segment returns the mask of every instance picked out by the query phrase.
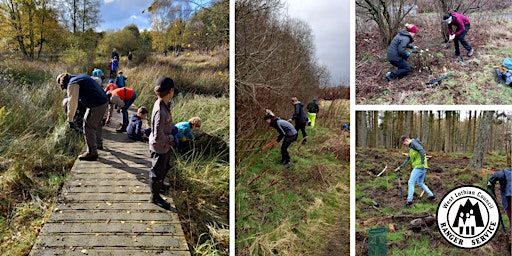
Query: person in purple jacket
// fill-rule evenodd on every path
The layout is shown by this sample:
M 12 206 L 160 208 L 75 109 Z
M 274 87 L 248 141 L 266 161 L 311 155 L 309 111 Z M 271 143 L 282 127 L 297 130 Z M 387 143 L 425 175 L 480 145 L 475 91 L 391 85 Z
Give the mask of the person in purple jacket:
M 443 18 L 443 22 L 448 24 L 449 42 L 453 40 L 455 47 L 455 54 L 451 57 L 456 58 L 460 57 L 460 52 L 459 41 L 462 45 L 468 52 L 467 56 L 470 57 L 473 55 L 474 51 L 473 49 L 466 40 L 465 37 L 468 32 L 470 28 L 470 20 L 465 16 L 456 12 L 452 12 L 444 15 Z M 456 29 L 454 30 L 453 25 Z

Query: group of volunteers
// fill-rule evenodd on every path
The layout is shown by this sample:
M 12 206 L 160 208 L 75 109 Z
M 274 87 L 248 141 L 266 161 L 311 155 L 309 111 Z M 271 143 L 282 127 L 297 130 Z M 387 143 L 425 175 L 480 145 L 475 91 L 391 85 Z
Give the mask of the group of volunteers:
M 68 124 L 69 128 L 83 132 L 87 151 L 78 156 L 79 160 L 94 161 L 98 160 L 98 151 L 103 149 L 103 141 L 102 137 L 103 125 L 110 123 L 113 111 L 116 106 L 122 113 L 122 123 L 117 132 L 126 132 L 128 137 L 133 140 L 149 142 L 152 164 L 149 175 L 149 182 L 151 194 L 150 201 L 155 204 L 166 209 L 170 209 L 170 204 L 159 195 L 161 189 L 167 189 L 170 185 L 163 182 L 171 166 L 171 161 L 172 148 L 176 147 L 181 154 L 190 151 L 190 142 L 195 139 L 191 130 L 202 126 L 200 117 L 194 117 L 187 121 L 174 124 L 170 110 L 170 101 L 174 94 L 174 81 L 168 77 L 160 77 L 155 81 L 154 89 L 157 99 L 154 104 L 151 117 L 150 127 L 145 128 L 143 123 L 149 113 L 148 108 L 140 107 L 135 115 L 134 113 L 128 121 L 128 110 L 138 96 L 134 90 L 125 86 L 126 77 L 120 72 L 115 81 L 111 78 L 105 88 L 102 87 L 103 74 L 100 69 L 95 69 L 92 76 L 85 74 L 79 74 L 73 75 L 65 73 L 58 75 L 57 82 L 63 90 L 67 90 L 67 97 L 63 103 L 66 110 Z
M 305 145 L 307 140 L 306 127 L 308 125 L 314 128 L 317 113 L 319 112 L 319 107 L 315 98 L 314 100 L 307 105 L 308 113 L 306 114 L 304 110 L 304 105 L 295 97 L 291 98 L 291 103 L 294 107 L 294 111 L 292 117 L 287 121 L 275 116 L 273 112 L 267 109 L 263 119 L 272 127 L 276 129 L 279 135 L 276 140 L 277 143 L 283 141 L 281 147 L 281 158 L 280 163 L 284 165 L 285 169 L 291 167 L 290 154 L 289 156 L 288 148 L 291 144 L 293 142 L 297 140 L 298 134 L 297 130 L 300 130 L 302 134 L 302 144 Z M 295 126 L 291 125 L 292 120 L 295 124 Z
M 387 60 L 398 69 L 386 73 L 385 76 L 388 81 L 392 81 L 405 76 L 412 70 L 407 62 L 407 61 L 412 52 L 407 49 L 416 50 L 419 48 L 411 43 L 414 43 L 414 38 L 418 32 L 417 26 L 413 24 L 405 24 L 405 30 L 400 31 L 392 40 L 387 50 Z M 443 16 L 442 22 L 447 24 L 449 38 L 446 47 L 450 41 L 454 41 L 455 51 L 452 58 L 456 59 L 459 58 L 461 54 L 460 49 L 460 43 L 467 51 L 467 56 L 470 57 L 474 55 L 474 49 L 470 46 L 465 37 L 470 29 L 470 21 L 468 17 L 456 12 L 450 12 Z

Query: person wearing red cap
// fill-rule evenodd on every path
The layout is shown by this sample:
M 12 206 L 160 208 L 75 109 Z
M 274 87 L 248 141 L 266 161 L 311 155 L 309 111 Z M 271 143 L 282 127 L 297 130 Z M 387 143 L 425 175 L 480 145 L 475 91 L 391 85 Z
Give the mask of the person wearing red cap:
M 460 57 L 460 52 L 459 41 L 462 45 L 468 52 L 467 56 L 470 57 L 472 56 L 474 52 L 472 47 L 468 43 L 465 38 L 465 37 L 468 32 L 470 28 L 470 20 L 465 16 L 456 12 L 451 12 L 453 13 L 448 13 L 443 16 L 443 22 L 448 24 L 449 42 L 453 40 L 455 48 L 455 54 L 451 57 L 456 58 Z M 454 24 L 457 30 L 453 31 L 453 26 Z
M 394 37 L 387 51 L 387 58 L 390 63 L 399 69 L 389 72 L 388 71 L 385 76 L 390 81 L 404 76 L 412 70 L 407 62 L 411 52 L 406 49 L 408 48 L 413 50 L 417 50 L 417 46 L 411 45 L 414 41 L 413 37 L 415 36 L 418 30 L 416 26 L 412 24 L 405 24 L 406 29 L 399 32 L 399 34 Z

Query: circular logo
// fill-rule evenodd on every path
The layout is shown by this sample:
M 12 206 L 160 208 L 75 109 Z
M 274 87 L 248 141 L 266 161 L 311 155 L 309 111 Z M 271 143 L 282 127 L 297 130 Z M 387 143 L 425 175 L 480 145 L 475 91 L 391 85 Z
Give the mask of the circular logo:
M 461 186 L 453 189 L 445 195 L 438 205 L 437 214 L 437 222 L 438 228 L 445 240 L 458 247 L 468 249 L 480 247 L 490 241 L 498 231 L 499 227 L 500 216 L 499 209 L 495 200 L 487 191 L 475 186 Z

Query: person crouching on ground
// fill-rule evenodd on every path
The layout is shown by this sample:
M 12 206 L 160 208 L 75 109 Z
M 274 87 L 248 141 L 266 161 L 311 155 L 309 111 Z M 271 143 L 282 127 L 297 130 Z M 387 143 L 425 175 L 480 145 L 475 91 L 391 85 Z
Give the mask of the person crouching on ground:
M 453 13 L 448 13 L 443 16 L 443 22 L 448 24 L 449 42 L 453 40 L 455 48 L 455 53 L 451 58 L 458 58 L 460 55 L 460 50 L 459 41 L 464 48 L 468 51 L 467 56 L 470 57 L 472 56 L 474 52 L 473 49 L 466 40 L 465 37 L 468 32 L 470 28 L 470 20 L 465 16 L 456 12 L 451 12 Z M 453 33 L 453 24 L 458 28 Z
M 500 185 L 500 192 L 503 206 L 505 210 L 510 223 L 509 230 L 509 235 L 512 235 L 512 225 L 511 218 L 512 204 L 511 200 L 512 196 L 512 168 L 508 168 L 510 169 L 505 169 L 497 172 L 492 175 L 489 179 L 487 185 L 488 190 L 495 196 L 494 187 L 497 181 Z
M 424 183 L 425 177 L 428 167 L 426 155 L 425 151 L 419 142 L 415 139 L 411 139 L 407 136 L 403 135 L 400 139 L 400 143 L 405 146 L 409 146 L 410 150 L 408 155 L 406 159 L 402 164 L 402 165 L 395 169 L 395 172 L 400 171 L 410 161 L 413 169 L 410 176 L 408 183 L 408 194 L 406 207 L 411 207 L 414 193 L 414 186 L 416 182 L 428 195 L 428 199 L 433 200 L 436 198 L 429 188 Z
M 277 130 L 279 134 L 276 140 L 279 143 L 282 139 L 283 141 L 281 148 L 281 163 L 287 168 L 291 167 L 290 156 L 288 152 L 288 148 L 291 144 L 293 142 L 297 140 L 297 135 L 298 135 L 297 131 L 290 122 L 283 120 L 278 117 L 268 113 L 264 116 L 264 119 L 269 125 Z
M 298 101 L 297 97 L 295 97 L 291 98 L 291 100 L 292 105 L 294 105 L 294 112 L 291 119 L 288 121 L 290 122 L 293 120 L 295 123 L 295 128 L 298 132 L 299 129 L 302 133 L 303 138 L 302 143 L 303 145 L 306 144 L 306 140 L 307 136 L 306 131 L 306 126 L 308 122 L 308 117 L 303 108 L 305 106 L 299 101 Z
M 137 113 L 132 115 L 129 123 L 126 130 L 127 130 L 127 134 L 130 139 L 137 141 L 148 141 L 149 136 L 151 132 L 151 128 L 144 129 L 142 128 L 143 122 L 147 117 L 148 112 L 147 108 L 143 107 L 140 107 L 137 111 Z
M 388 81 L 392 81 L 396 79 L 396 78 L 400 78 L 408 74 L 412 70 L 407 62 L 411 52 L 406 50 L 409 48 L 413 50 L 417 50 L 417 46 L 410 45 L 414 42 L 414 37 L 417 33 L 418 30 L 416 26 L 412 24 L 405 24 L 406 30 L 399 31 L 399 34 L 394 37 L 387 51 L 387 60 L 394 66 L 398 69 L 385 74 Z
M 201 121 L 200 117 L 192 117 L 186 122 L 181 122 L 176 124 L 177 130 L 178 130 L 176 135 L 179 141 L 178 148 L 179 153 L 184 154 L 190 151 L 190 142 L 194 140 L 194 135 L 192 132 L 193 129 L 202 127 L 201 126 Z
M 67 117 L 69 128 L 74 129 L 77 127 L 73 121 L 79 101 L 84 104 L 87 109 L 84 116 L 84 122 L 83 129 L 85 136 L 85 142 L 88 150 L 79 156 L 79 160 L 94 161 L 98 159 L 98 149 L 103 149 L 102 132 L 102 128 L 101 124 L 102 118 L 106 110 L 109 99 L 99 84 L 94 81 L 91 77 L 86 74 L 71 75 L 64 72 L 57 77 L 57 83 L 60 85 L 62 90 L 67 90 L 68 101 L 67 106 Z
M 161 77 L 156 80 L 154 90 L 158 98 L 155 102 L 153 108 L 151 122 L 151 132 L 149 138 L 149 146 L 152 160 L 151 161 L 152 165 L 149 174 L 149 184 L 151 193 L 149 201 L 165 209 L 170 209 L 170 203 L 161 198 L 160 191 L 164 186 L 164 179 L 171 168 L 171 156 L 172 152 L 171 147 L 176 145 L 175 139 L 172 133 L 173 122 L 169 102 L 174 96 L 174 83 L 172 79 L 168 77 Z

